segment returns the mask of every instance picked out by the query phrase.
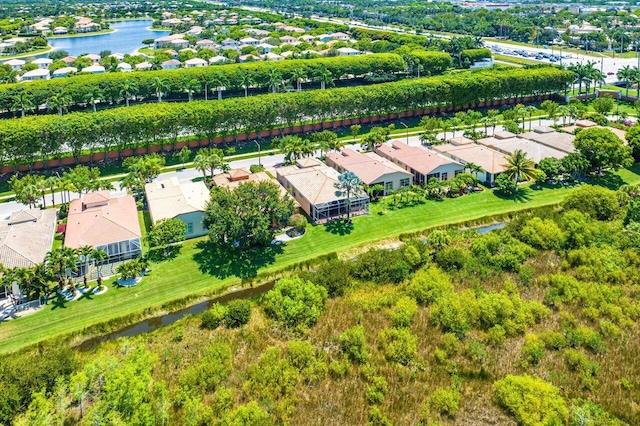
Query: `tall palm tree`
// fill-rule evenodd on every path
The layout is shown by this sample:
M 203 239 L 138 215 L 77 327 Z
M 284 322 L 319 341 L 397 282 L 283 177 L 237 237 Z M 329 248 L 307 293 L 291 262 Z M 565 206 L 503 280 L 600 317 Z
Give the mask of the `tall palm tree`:
M 578 95 L 580 95 L 582 87 L 582 84 L 586 82 L 588 78 L 589 74 L 589 70 L 587 66 L 583 64 L 576 63 L 568 66 L 567 69 L 574 73 L 574 83 L 578 83 Z
M 333 81 L 332 74 L 330 71 L 323 67 L 318 69 L 314 75 L 315 80 L 320 82 L 322 91 L 323 90 L 325 90 L 327 85 L 333 85 Z
M 196 79 L 194 78 L 192 79 L 186 79 L 183 83 L 184 90 L 188 95 L 188 100 L 190 103 L 193 99 L 193 94 L 201 91 L 202 89 L 200 82 Z
M 170 86 L 168 81 L 161 77 L 155 77 L 152 82 L 153 88 L 155 93 L 159 104 L 162 100 L 162 97 L 170 90 Z
M 241 85 L 244 89 L 245 97 L 249 96 L 248 95 L 248 88 L 255 85 L 256 83 L 251 74 L 247 73 L 243 73 L 240 79 L 240 83 Z
M 441 124 L 440 125 L 441 129 L 443 132 L 443 136 L 445 143 L 447 139 L 447 132 L 453 128 L 452 123 L 449 122 L 449 120 L 441 120 Z
M 605 84 L 606 74 L 600 70 L 593 68 L 590 75 L 591 81 L 593 82 L 594 92 L 595 94 L 595 88 L 597 84 L 599 88 L 602 88 L 602 85 Z
M 211 86 L 211 92 L 217 92 L 217 99 L 220 100 L 222 99 L 222 92 L 226 89 L 230 82 L 222 75 L 215 75 L 210 82 Z
M 90 256 L 94 261 L 96 265 L 98 289 L 102 289 L 102 278 L 101 269 L 104 262 L 108 257 L 108 255 L 105 250 L 99 249 L 94 249 Z
M 63 93 L 58 93 L 60 94 L 55 94 L 50 97 L 47 101 L 47 106 L 48 110 L 52 110 L 57 111 L 58 115 L 62 116 L 64 111 L 66 111 L 71 103 L 71 98 L 67 95 Z
M 31 111 L 35 110 L 35 106 L 33 102 L 33 96 L 22 90 L 15 98 L 13 101 L 12 108 L 21 110 L 21 117 L 24 118 L 26 111 Z
M 567 105 L 562 105 L 558 107 L 558 112 L 562 118 L 563 122 L 563 127 L 566 123 L 566 120 L 569 115 L 570 117 L 570 107 Z
M 89 264 L 91 259 L 91 256 L 94 250 L 93 246 L 86 245 L 79 248 L 78 247 L 77 254 L 79 255 L 80 259 L 83 263 L 84 267 L 83 274 L 86 277 L 88 273 Z
M 464 165 L 464 170 L 468 170 L 471 175 L 473 176 L 474 180 L 474 187 L 477 186 L 478 179 L 477 176 L 479 173 L 484 172 L 484 169 L 475 163 L 469 162 Z
M 292 73 L 291 80 L 295 82 L 296 84 L 297 91 L 301 91 L 302 89 L 302 81 L 303 81 L 308 78 L 307 74 L 303 68 L 297 68 L 292 71 Z
M 96 104 L 100 101 L 101 101 L 104 96 L 102 92 L 99 88 L 94 86 L 94 87 L 89 88 L 88 92 L 84 95 L 84 99 L 92 106 L 93 112 L 96 112 L 97 108 L 96 109 Z
M 135 81 L 129 80 L 125 80 L 122 85 L 121 89 L 119 93 L 120 97 L 124 98 L 128 108 L 130 105 L 130 99 L 137 94 L 139 90 L 137 85 Z
M 224 158 L 224 154 L 222 150 L 215 148 L 200 148 L 198 151 L 194 159 L 196 169 L 203 172 L 203 176 L 206 180 L 206 172 L 210 171 L 211 180 L 213 179 L 216 169 L 225 170 L 228 168 L 228 163 Z
M 71 271 L 77 270 L 77 263 L 78 257 L 77 252 L 74 248 L 67 247 L 54 249 L 47 253 L 45 259 L 46 268 L 51 274 L 56 276 L 58 280 L 60 288 L 63 288 Z
M 334 187 L 336 188 L 335 196 L 346 196 L 347 202 L 347 224 L 351 224 L 350 213 L 351 215 L 351 195 L 358 196 L 363 192 L 363 182 L 353 173 L 348 171 L 338 176 L 338 182 L 334 183 Z
M 52 197 L 52 204 L 54 208 L 55 206 L 55 191 L 57 190 L 60 183 L 60 178 L 57 176 L 49 176 L 44 181 L 46 186 L 49 190 Z
M 532 105 L 528 105 L 523 108 L 523 112 L 528 115 L 529 119 L 529 131 L 531 131 L 532 123 L 532 117 L 534 113 L 538 112 L 538 108 Z
M 632 82 L 634 70 L 629 66 L 627 65 L 617 71 L 617 77 L 625 83 L 625 95 L 628 100 L 628 94 L 630 86 Z
M 511 178 L 513 178 L 516 184 L 520 181 L 528 180 L 535 177 L 535 165 L 534 161 L 528 158 L 523 150 L 517 150 L 505 157 L 507 163 L 504 165 L 505 169 L 504 173 Z
M 276 93 L 283 83 L 283 79 L 282 75 L 279 70 L 275 69 L 271 69 L 267 77 L 266 84 L 271 90 L 272 93 Z

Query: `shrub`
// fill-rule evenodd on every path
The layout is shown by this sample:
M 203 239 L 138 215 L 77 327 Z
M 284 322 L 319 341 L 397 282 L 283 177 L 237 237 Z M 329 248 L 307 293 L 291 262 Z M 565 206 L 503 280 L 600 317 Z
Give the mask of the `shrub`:
M 453 285 L 450 281 L 449 276 L 434 266 L 428 268 L 419 270 L 412 279 L 407 289 L 408 294 L 415 299 L 419 303 L 424 306 L 432 303 L 444 294 L 449 293 L 453 291 Z
M 451 271 L 458 270 L 462 269 L 465 265 L 468 253 L 466 251 L 460 248 L 454 247 L 448 247 L 436 252 L 435 259 L 438 266 L 446 271 Z
M 527 334 L 525 337 L 525 342 L 521 349 L 523 366 L 530 365 L 537 365 L 542 358 L 544 351 L 545 345 L 543 341 L 538 337 L 532 334 Z
M 237 328 L 241 327 L 249 322 L 251 317 L 251 312 L 252 306 L 251 302 L 247 300 L 237 299 L 228 303 L 226 313 L 224 319 L 225 326 L 228 328 Z
M 392 314 L 393 325 L 394 327 L 405 328 L 410 326 L 413 319 L 418 309 L 416 301 L 413 299 L 405 296 L 399 299 Z
M 355 278 L 365 281 L 371 281 L 382 284 L 389 283 L 399 283 L 408 277 L 411 271 L 411 266 L 404 258 L 401 250 L 372 249 L 360 255 L 353 266 L 352 271 Z
M 292 366 L 293 366 L 299 370 L 303 370 L 312 365 L 315 361 L 315 349 L 313 345 L 307 341 L 293 340 L 287 343 L 287 357 Z
M 306 217 L 300 214 L 294 214 L 289 218 L 288 225 L 292 227 L 293 227 L 296 232 L 300 234 L 304 233 L 305 230 L 308 223 Z
M 417 337 L 405 329 L 386 328 L 380 332 L 379 336 L 380 346 L 387 360 L 406 365 L 413 361 L 417 355 Z
M 566 210 L 577 210 L 594 218 L 603 221 L 611 220 L 620 212 L 620 205 L 615 192 L 608 189 L 596 186 L 582 186 L 569 194 L 565 199 L 562 206 Z
M 486 335 L 486 340 L 487 344 L 492 345 L 490 346 L 498 347 L 502 345 L 506 339 L 506 331 L 501 325 L 496 325 L 489 329 Z
M 255 173 L 262 172 L 265 170 L 264 166 L 263 166 L 259 164 L 252 164 L 251 166 L 250 164 L 249 170 L 251 173 Z
M 391 422 L 381 411 L 378 406 L 372 406 L 369 413 L 369 417 L 368 426 L 392 426 Z
M 232 359 L 231 350 L 229 346 L 225 344 L 216 344 L 209 347 L 201 359 L 196 363 L 185 369 L 180 377 L 180 383 L 186 389 L 213 392 L 219 384 L 229 376 L 232 366 Z
M 463 296 L 456 293 L 447 293 L 437 300 L 433 305 L 430 312 L 430 322 L 439 326 L 445 332 L 450 332 L 461 338 L 472 328 L 473 320 L 470 318 L 469 305 L 468 301 L 475 305 L 475 300 L 472 294 L 466 294 Z
M 528 221 L 522 229 L 521 232 L 521 240 L 536 248 L 544 250 L 557 249 L 560 245 L 563 238 L 563 233 L 557 224 L 552 220 L 544 220 L 538 217 L 535 217 Z
M 459 405 L 461 397 L 461 392 L 454 386 L 446 388 L 438 388 L 429 398 L 429 408 L 443 415 L 446 415 L 453 418 L 457 413 L 459 409 Z
M 555 425 L 561 425 L 567 423 L 569 414 L 565 401 L 561 396 L 559 389 L 543 380 L 526 375 L 521 376 L 507 375 L 504 379 L 496 381 L 493 386 L 495 398 L 499 404 L 515 417 L 518 423 L 524 426 Z
M 565 337 L 562 333 L 553 331 L 547 331 L 542 333 L 538 336 L 543 342 L 546 349 L 553 350 L 560 350 L 567 346 L 567 342 Z
M 201 327 L 208 329 L 216 329 L 222 324 L 227 313 L 227 309 L 226 306 L 216 303 L 209 309 L 204 312 L 201 317 Z
M 340 296 L 344 294 L 345 290 L 350 287 L 352 283 L 351 272 L 351 262 L 347 262 L 337 259 L 331 259 L 320 264 L 317 269 L 312 278 L 313 282 L 324 287 L 330 297 Z
M 358 325 L 344 331 L 339 338 L 339 342 L 341 349 L 348 357 L 352 361 L 363 364 L 367 362 L 368 356 L 368 352 L 366 348 L 366 342 L 364 328 L 362 325 Z
M 297 276 L 291 276 L 278 281 L 272 290 L 268 292 L 264 299 L 264 308 L 266 313 L 271 317 L 286 327 L 294 328 L 311 326 L 316 323 L 324 307 L 327 297 L 327 290 L 323 287 L 315 284 L 309 281 L 304 281 Z
M 505 174 L 500 174 L 495 181 L 495 185 L 496 191 L 503 195 L 510 196 L 514 194 L 516 190 L 517 186 L 515 181 Z
M 388 390 L 387 382 L 384 377 L 380 376 L 375 376 L 370 379 L 371 384 L 367 386 L 366 395 L 367 399 L 370 404 L 377 404 L 382 402 L 387 394 Z
M 578 373 L 578 378 L 581 384 L 585 389 L 592 390 L 599 385 L 596 377 L 599 371 L 599 367 L 597 363 L 590 361 L 586 355 L 575 349 L 569 348 L 564 351 L 566 362 L 570 370 L 574 371 Z

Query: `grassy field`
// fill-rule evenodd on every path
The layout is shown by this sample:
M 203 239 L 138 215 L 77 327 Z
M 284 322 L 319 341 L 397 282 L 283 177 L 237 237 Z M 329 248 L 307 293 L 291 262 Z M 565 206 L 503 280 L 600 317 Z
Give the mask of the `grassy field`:
M 49 36 L 48 38 L 52 39 L 65 38 L 70 38 L 87 37 L 107 34 L 116 31 L 115 29 L 109 29 L 86 33 L 66 34 Z
M 372 205 L 370 216 L 356 217 L 352 229 L 339 222 L 310 226 L 304 237 L 285 244 L 252 251 L 217 251 L 207 244 L 205 238 L 185 242 L 170 260 L 152 255 L 151 271 L 136 288 L 119 288 L 113 285 L 113 279 L 106 281 L 110 290 L 101 296 L 87 296 L 71 303 L 51 302 L 39 312 L 17 320 L 4 323 L 0 326 L 0 353 L 6 353 L 43 340 L 70 333 L 80 333 L 89 326 L 114 320 L 127 315 L 147 315 L 169 302 L 192 296 L 211 295 L 240 285 L 242 278 L 253 276 L 257 273 L 275 271 L 281 268 L 331 252 L 340 252 L 377 241 L 396 237 L 401 234 L 534 207 L 559 203 L 570 192 L 570 188 L 546 188 L 538 190 L 524 186 L 516 199 L 502 199 L 489 190 L 459 198 L 440 201 L 425 201 L 412 206 L 394 209 L 385 201 Z M 624 183 L 640 183 L 640 166 L 631 169 L 619 171 L 609 183 L 615 188 Z M 387 214 L 379 214 L 384 209 Z
M 516 57 L 508 55 L 504 55 L 494 54 L 494 60 L 499 61 L 521 65 L 537 65 L 541 62 L 533 60 L 519 57 Z

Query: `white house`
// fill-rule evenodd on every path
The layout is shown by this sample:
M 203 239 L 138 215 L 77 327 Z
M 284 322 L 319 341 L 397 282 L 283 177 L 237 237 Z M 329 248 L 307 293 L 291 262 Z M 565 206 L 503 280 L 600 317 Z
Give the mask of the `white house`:
M 343 41 L 347 41 L 350 39 L 349 35 L 342 32 L 334 32 L 336 33 L 332 33 L 331 36 L 334 39 Z
M 228 38 L 221 42 L 221 48 L 225 50 L 230 49 L 237 50 L 239 47 L 241 43 L 239 41 Z
M 98 64 L 101 58 L 99 55 L 95 54 L 88 54 L 81 56 L 81 58 L 85 58 L 90 60 L 95 64 L 93 65 Z
M 191 58 L 193 59 L 186 60 L 185 63 L 185 68 L 203 67 L 208 65 L 207 61 L 200 58 Z
M 206 39 L 202 40 L 199 40 L 196 44 L 197 47 L 207 49 L 213 49 L 214 47 L 214 42 L 210 40 Z
M 22 75 L 22 81 L 48 80 L 50 79 L 50 73 L 48 69 L 38 69 L 30 71 L 29 71 Z
M 12 69 L 13 70 L 18 71 L 22 69 L 22 68 L 26 63 L 27 62 L 21 59 L 12 59 L 10 60 L 6 61 L 5 60 L 4 65 L 9 65 Z
M 361 51 L 348 47 L 344 47 L 336 49 L 339 53 L 340 56 L 356 56 L 361 55 Z
M 105 73 L 105 67 L 98 65 L 94 65 L 92 66 L 86 67 L 81 70 L 81 72 L 86 73 L 97 74 L 101 74 Z
M 176 69 L 180 67 L 181 63 L 180 61 L 173 59 L 172 59 L 162 63 L 162 69 L 165 70 L 172 69 Z
M 225 57 L 220 55 L 216 55 L 218 56 L 211 57 L 209 60 L 209 64 L 223 64 L 228 62 L 228 58 Z
M 60 78 L 68 76 L 70 74 L 77 73 L 78 69 L 74 67 L 64 67 L 53 71 L 52 76 L 52 78 Z
M 271 61 L 282 61 L 284 58 L 280 55 L 273 53 L 270 52 L 262 55 L 261 56 L 264 60 Z
M 125 62 L 122 62 L 117 65 L 117 69 L 122 72 L 131 72 L 132 70 L 132 69 L 131 65 Z
M 149 70 L 152 68 L 152 64 L 150 62 L 146 61 L 135 65 L 135 68 L 138 70 Z
M 39 69 L 48 69 L 48 68 L 53 62 L 54 61 L 48 58 L 37 58 L 39 59 L 35 59 L 32 63 L 38 66 Z
M 260 40 L 256 39 L 252 37 L 245 37 L 241 39 L 240 38 L 240 43 L 245 44 L 251 46 L 257 46 L 260 44 Z

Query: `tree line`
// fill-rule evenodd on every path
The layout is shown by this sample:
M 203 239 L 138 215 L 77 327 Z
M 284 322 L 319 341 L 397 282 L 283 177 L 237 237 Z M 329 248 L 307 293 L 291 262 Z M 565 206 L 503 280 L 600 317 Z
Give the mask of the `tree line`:
M 0 109 L 11 111 L 33 110 L 39 105 L 62 99 L 64 109 L 77 105 L 95 104 L 98 100 L 112 103 L 130 99 L 135 96 L 147 97 L 151 96 L 159 98 L 184 94 L 192 90 L 189 86 L 199 85 L 199 92 L 208 92 L 231 88 L 236 89 L 246 89 L 251 87 L 272 88 L 280 82 L 294 80 L 311 80 L 329 84 L 335 79 L 345 78 L 349 76 L 360 76 L 373 72 L 393 73 L 403 71 L 406 65 L 400 56 L 393 54 L 374 54 L 362 56 L 291 60 L 276 62 L 259 62 L 201 67 L 173 70 L 163 70 L 134 73 L 110 73 L 98 75 L 77 75 L 69 78 L 37 81 L 26 84 L 9 84 L 0 86 Z M 432 60 L 439 62 L 434 68 L 439 67 L 440 58 L 436 57 Z M 49 109 L 59 112 L 57 105 Z
M 572 78 L 572 73 L 553 67 L 529 69 L 478 70 L 452 75 L 406 80 L 363 87 L 342 88 L 329 91 L 321 90 L 273 94 L 250 98 L 232 98 L 213 102 L 157 103 L 85 113 L 72 113 L 62 116 L 48 115 L 0 120 L 0 162 L 11 165 L 28 165 L 40 160 L 59 157 L 70 151 L 77 160 L 84 151 L 89 153 L 119 151 L 139 147 L 147 148 L 164 142 L 175 143 L 179 136 L 190 135 L 211 141 L 217 136 L 236 136 L 243 132 L 290 128 L 305 121 L 319 122 L 356 117 L 366 117 L 419 109 L 446 107 L 459 107 L 478 102 L 549 94 L 564 90 Z

